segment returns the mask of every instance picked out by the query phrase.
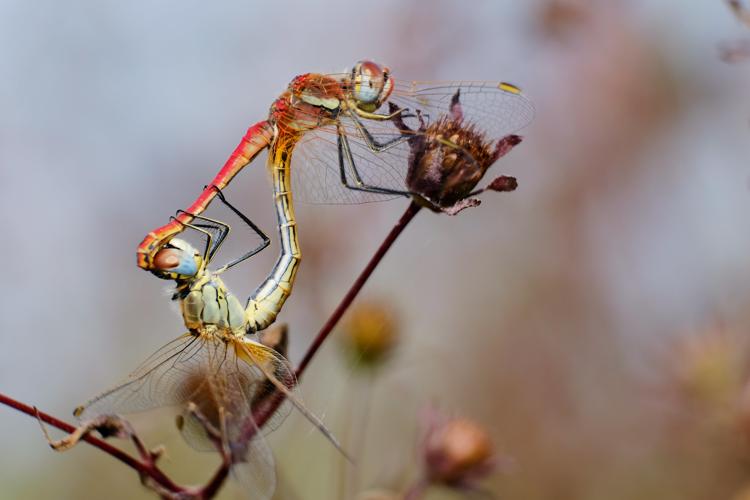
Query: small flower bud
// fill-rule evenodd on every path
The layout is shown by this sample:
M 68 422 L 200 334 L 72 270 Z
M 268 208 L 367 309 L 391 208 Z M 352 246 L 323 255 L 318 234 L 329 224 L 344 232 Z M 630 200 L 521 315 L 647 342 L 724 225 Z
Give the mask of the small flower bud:
M 513 177 L 507 176 L 500 176 L 495 179 L 488 185 L 486 189 L 501 192 L 505 192 L 514 191 L 518 186 L 517 180 Z
M 343 326 L 342 344 L 346 352 L 354 363 L 372 367 L 380 364 L 390 355 L 398 339 L 396 323 L 391 310 L 382 304 L 371 302 L 361 304 L 353 308 Z
M 426 476 L 432 482 L 458 487 L 471 485 L 476 481 L 481 479 L 494 470 L 495 461 L 492 442 L 486 430 L 473 421 L 463 418 L 442 419 L 430 427 L 424 441 L 423 454 Z

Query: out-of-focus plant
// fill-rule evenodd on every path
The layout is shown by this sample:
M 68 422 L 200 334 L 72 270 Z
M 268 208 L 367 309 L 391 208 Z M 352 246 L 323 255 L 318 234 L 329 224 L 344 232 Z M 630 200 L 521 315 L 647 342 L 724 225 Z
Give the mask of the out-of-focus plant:
M 370 301 L 360 303 L 353 307 L 341 327 L 340 341 L 344 353 L 355 369 L 376 369 L 390 358 L 399 338 L 398 324 L 393 310 L 381 301 Z
M 465 488 L 472 487 L 475 483 L 488 475 L 494 468 L 495 463 L 493 446 L 487 431 L 475 422 L 465 418 L 457 418 L 449 419 L 438 415 L 437 421 L 431 422 L 424 440 L 422 452 L 426 476 L 430 482 L 457 488 Z
M 420 474 L 405 495 L 405 500 L 415 500 L 422 497 L 429 488 L 434 486 L 447 488 L 462 492 L 480 492 L 480 481 L 491 474 L 500 465 L 507 465 L 511 461 L 506 457 L 498 457 L 488 432 L 485 428 L 473 420 L 462 417 L 449 417 L 430 407 L 425 416 L 425 432 L 419 450 L 421 466 Z
M 726 423 L 739 417 L 740 404 L 742 400 L 743 390 L 748 374 L 748 362 L 747 347 L 734 335 L 722 329 L 709 329 L 701 334 L 691 336 L 676 345 L 674 360 L 674 369 L 678 388 L 685 402 L 696 411 L 712 421 Z
M 743 62 L 750 58 L 750 40 L 746 39 L 741 39 L 720 44 L 719 49 L 720 58 L 724 61 L 730 63 Z M 726 2 L 737 19 L 746 27 L 750 28 L 750 10 L 739 0 L 726 0 Z

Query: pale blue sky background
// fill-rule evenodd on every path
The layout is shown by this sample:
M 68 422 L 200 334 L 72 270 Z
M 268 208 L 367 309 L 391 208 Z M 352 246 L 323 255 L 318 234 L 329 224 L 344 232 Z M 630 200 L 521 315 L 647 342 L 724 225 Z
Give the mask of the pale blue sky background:
M 576 273 L 575 251 L 559 247 L 568 229 L 554 218 L 561 186 L 589 171 L 575 171 L 576 158 L 587 157 L 572 114 L 585 107 L 599 80 L 576 81 L 578 49 L 540 39 L 535 29 L 536 2 L 378 2 L 18 1 L 0 0 L 0 209 L 4 233 L 0 253 L 5 268 L 0 303 L 0 390 L 60 416 L 130 371 L 155 348 L 181 333 L 181 321 L 169 306 L 164 284 L 135 268 L 135 247 L 146 232 L 189 203 L 224 161 L 249 125 L 265 117 L 268 106 L 294 75 L 310 71 L 338 71 L 365 57 L 388 64 L 397 78 L 506 80 L 519 84 L 536 103 L 537 117 L 523 145 L 496 169 L 519 177 L 519 192 L 487 198 L 481 208 L 454 219 L 422 214 L 378 271 L 367 291 L 391 298 L 402 311 L 408 338 L 405 347 L 407 389 L 427 401 L 434 397 L 493 423 L 493 410 L 450 394 L 444 382 L 463 384 L 434 361 L 447 346 L 468 338 L 466 356 L 481 348 L 483 335 L 462 335 L 467 327 L 485 331 L 513 314 L 520 286 L 558 272 Z M 594 288 L 618 342 L 638 346 L 627 352 L 635 356 L 672 334 L 701 328 L 720 316 L 731 324 L 749 304 L 750 210 L 750 64 L 728 65 L 717 58 L 717 44 L 749 35 L 720 1 L 676 2 L 612 2 L 637 38 L 652 48 L 678 92 L 672 121 L 622 164 L 614 185 L 604 180 L 582 196 L 580 224 L 587 253 L 583 279 Z M 360 207 L 298 207 L 305 259 L 296 295 L 288 303 L 282 319 L 292 324 L 292 359 L 297 360 L 306 343 L 403 208 L 403 201 Z M 100 477 L 122 486 L 123 498 L 142 493 L 133 474 L 90 449 L 59 456 L 46 449 L 35 421 L 0 407 L 0 485 L 20 498 L 72 497 L 87 489 L 88 476 L 79 466 L 107 468 Z M 260 164 L 251 166 L 233 185 L 234 200 L 270 233 L 274 233 L 270 193 Z M 325 415 L 337 412 L 337 394 L 312 383 L 348 377 L 321 369 L 305 392 L 312 408 Z M 228 279 L 239 292 L 249 293 L 275 259 L 276 246 Z M 303 475 L 304 465 L 287 449 L 291 441 L 324 446 L 300 424 L 279 440 L 286 476 Z M 598 105 L 590 114 L 605 127 L 619 121 L 617 111 Z M 622 54 L 616 51 L 604 55 L 616 67 Z M 545 304 L 541 298 L 537 312 L 543 325 Z

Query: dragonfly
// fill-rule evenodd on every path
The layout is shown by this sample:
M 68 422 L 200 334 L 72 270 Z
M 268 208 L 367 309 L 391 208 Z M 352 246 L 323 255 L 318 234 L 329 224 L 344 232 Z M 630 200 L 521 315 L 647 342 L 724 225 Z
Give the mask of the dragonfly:
M 172 299 L 179 301 L 182 317 L 188 332 L 157 350 L 124 381 L 75 409 L 74 415 L 85 423 L 102 416 L 135 413 L 161 407 L 179 407 L 182 411 L 178 419 L 178 426 L 189 445 L 201 451 L 216 451 L 216 444 L 206 429 L 206 421 L 215 429 L 219 429 L 231 452 L 233 473 L 241 480 L 251 498 L 269 499 L 275 489 L 275 474 L 273 456 L 256 424 L 259 408 L 275 408 L 272 398 L 285 397 L 287 402 L 264 419 L 262 432 L 269 432 L 279 427 L 293 405 L 345 455 L 338 441 L 318 418 L 306 408 L 297 394 L 295 376 L 287 361 L 280 353 L 247 335 L 249 314 L 221 280 L 221 274 L 265 248 L 270 240 L 266 235 L 214 188 L 224 204 L 242 219 L 263 240 L 258 246 L 213 272 L 207 267 L 232 229 L 227 223 L 191 213 L 192 222 L 184 224 L 205 236 L 206 244 L 202 253 L 184 239 L 174 238 L 154 256 L 160 267 L 152 272 L 161 278 L 172 280 L 176 283 Z
M 280 254 L 270 273 L 247 301 L 249 330 L 258 331 L 273 323 L 291 292 L 301 258 L 292 194 L 311 203 L 360 203 L 413 195 L 403 184 L 411 155 L 407 136 L 422 133 L 424 129 L 415 119 L 419 116 L 426 120 L 444 113 L 456 93 L 460 91 L 464 113 L 468 120 L 490 137 L 503 137 L 524 127 L 533 119 L 534 109 L 531 102 L 516 85 L 502 82 L 455 81 L 435 82 L 401 81 L 393 78 L 389 69 L 371 61 L 360 61 L 349 71 L 331 74 L 309 73 L 295 77 L 284 92 L 271 105 L 268 118 L 252 125 L 210 184 L 188 208 L 167 224 L 150 232 L 139 245 L 137 253 L 139 267 L 148 270 L 159 269 L 154 256 L 196 216 L 204 211 L 216 195 L 215 187 L 222 189 L 263 150 L 269 149 L 267 165 L 270 171 L 280 240 Z M 385 105 L 396 104 L 397 112 L 385 111 Z

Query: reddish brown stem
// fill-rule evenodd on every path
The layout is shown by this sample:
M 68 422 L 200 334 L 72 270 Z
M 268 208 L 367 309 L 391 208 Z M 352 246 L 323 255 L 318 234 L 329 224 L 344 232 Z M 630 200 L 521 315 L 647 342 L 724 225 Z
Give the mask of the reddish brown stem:
M 414 217 L 420 211 L 421 206 L 412 201 L 399 220 L 386 237 L 332 314 L 318 333 L 297 368 L 295 377 L 300 378 L 312 359 L 358 294 L 374 270 L 398 237 Z M 254 409 L 252 417 L 243 430 L 242 439 L 248 441 L 253 438 L 258 429 L 262 427 L 275 412 L 284 400 L 283 394 L 275 393 L 274 397 L 265 401 L 258 408 Z
M 103 440 L 88 434 L 81 438 L 90 444 L 124 463 L 134 469 L 142 476 L 147 476 L 166 489 L 175 492 L 180 492 L 184 489 L 173 482 L 154 464 L 147 464 L 137 459 Z M 33 417 L 38 417 L 44 422 L 65 432 L 70 433 L 74 431 L 76 427 L 59 419 L 20 402 L 1 393 L 0 394 L 0 404 L 3 404 Z
M 398 237 L 414 217 L 420 211 L 421 206 L 412 201 L 396 224 L 381 244 L 367 265 L 352 285 L 347 293 L 316 336 L 297 368 L 296 373 L 297 378 L 300 378 L 311 360 L 337 324 L 358 294 L 374 270 Z

